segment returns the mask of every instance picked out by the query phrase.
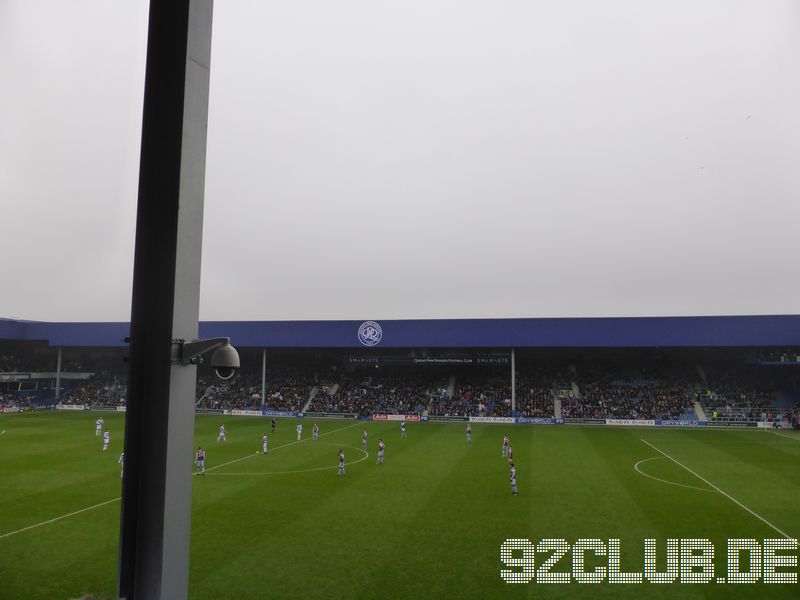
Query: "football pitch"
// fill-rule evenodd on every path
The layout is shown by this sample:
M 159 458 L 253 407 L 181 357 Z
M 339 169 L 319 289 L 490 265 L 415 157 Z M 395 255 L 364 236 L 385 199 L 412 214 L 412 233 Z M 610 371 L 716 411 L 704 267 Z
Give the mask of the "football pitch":
M 762 540 L 800 537 L 800 436 L 793 432 L 568 426 L 550 427 L 473 424 L 472 443 L 466 443 L 465 424 L 408 423 L 408 439 L 401 439 L 399 423 L 319 420 L 321 438 L 311 441 L 311 419 L 304 420 L 303 440 L 296 443 L 295 419 L 280 419 L 267 456 L 258 453 L 262 432 L 269 432 L 269 418 L 197 416 L 195 444 L 207 449 L 206 477 L 193 477 L 190 594 L 191 599 L 262 598 L 800 598 L 800 584 L 717 584 L 717 576 L 726 576 L 726 545 L 729 537 Z M 110 450 L 104 453 L 93 423 L 100 413 L 40 413 L 0 416 L 0 599 L 69 599 L 88 592 L 111 598 L 115 587 L 121 484 L 118 460 L 122 450 L 124 414 L 102 413 L 111 432 Z M 621 540 L 621 570 L 643 573 L 645 538 L 656 539 L 659 571 L 665 571 L 667 539 L 708 539 L 715 547 L 715 579 L 709 584 L 640 584 L 580 584 L 572 577 L 574 548 L 549 570 L 567 574 L 570 584 L 504 583 L 500 547 L 510 538 L 531 540 L 532 548 L 545 539 L 562 539 L 571 545 L 582 539 Z M 507 461 L 500 455 L 503 434 L 511 436 L 520 494 L 512 496 Z M 609 564 L 608 557 L 586 553 L 586 571 Z M 342 447 L 347 458 L 347 476 L 337 477 L 337 452 Z M 386 442 L 385 464 L 375 465 L 378 438 Z M 216 442 L 219 424 L 225 423 L 229 442 Z M 361 451 L 361 433 L 366 428 L 369 434 L 368 452 Z M 534 553 L 537 570 L 551 553 Z M 797 574 L 797 565 L 782 570 Z

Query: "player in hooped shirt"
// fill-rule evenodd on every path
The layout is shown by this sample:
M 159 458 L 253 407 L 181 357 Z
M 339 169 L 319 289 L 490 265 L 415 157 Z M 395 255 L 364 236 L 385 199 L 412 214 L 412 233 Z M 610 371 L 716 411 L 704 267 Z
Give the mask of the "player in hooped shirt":
M 401 422 L 401 437 L 407 440 L 406 423 L 405 418 L 404 416 Z
M 367 449 L 367 445 L 368 433 L 366 429 L 364 429 L 362 436 L 362 450 L 366 451 Z
M 312 431 L 312 435 L 313 441 L 317 441 L 318 440 L 319 432 L 319 428 L 316 422 L 313 426 Z
M 377 460 L 377 464 L 383 464 L 385 445 L 382 439 L 379 439 L 378 448 Z
M 345 459 L 343 449 L 340 448 L 338 454 L 339 463 L 337 476 L 343 476 L 346 474 L 345 467 Z
M 221 424 L 219 428 L 219 432 L 217 440 L 218 443 L 221 440 L 227 442 L 226 433 L 224 424 Z
M 103 446 L 102 451 L 107 451 L 110 441 L 110 430 L 106 429 L 103 434 Z
M 516 469 L 512 461 L 510 464 L 510 479 L 512 494 L 514 495 L 518 495 L 518 491 L 516 477 Z
M 297 441 L 301 441 L 302 429 L 303 428 L 302 424 L 298 424 L 296 428 L 297 434 Z
M 96 420 L 96 429 L 95 433 L 96 437 L 101 436 L 104 423 L 103 417 L 102 416 Z
M 263 454 L 267 454 L 268 452 L 268 437 L 265 431 L 262 436 L 262 450 Z
M 121 466 L 121 478 L 125 477 L 124 476 L 124 451 L 120 456 L 118 460 L 118 462 Z
M 196 469 L 198 474 L 204 476 L 205 472 L 205 451 L 202 447 L 198 447 L 196 454 Z

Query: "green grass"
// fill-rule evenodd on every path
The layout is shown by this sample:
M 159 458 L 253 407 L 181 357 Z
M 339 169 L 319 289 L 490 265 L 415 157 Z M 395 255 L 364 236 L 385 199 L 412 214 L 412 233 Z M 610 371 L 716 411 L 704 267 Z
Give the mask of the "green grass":
M 634 463 L 660 455 L 640 440 L 646 439 L 791 536 L 800 536 L 800 437 L 790 432 L 678 430 L 639 428 L 547 427 L 474 425 L 473 443 L 466 445 L 463 424 L 408 424 L 409 440 L 400 440 L 399 424 L 320 421 L 322 437 L 315 445 L 310 439 L 311 421 L 305 421 L 304 442 L 295 443 L 294 420 L 281 418 L 268 456 L 255 454 L 268 419 L 225 417 L 230 442 L 215 442 L 221 417 L 201 416 L 196 420 L 196 443 L 207 447 L 207 477 L 193 479 L 190 597 L 194 599 L 257 598 L 532 598 L 798 598 L 800 585 L 582 585 L 505 584 L 500 577 L 499 548 L 506 538 L 622 539 L 623 569 L 642 571 L 643 538 L 655 537 L 661 550 L 667 538 L 708 537 L 717 547 L 716 568 L 724 573 L 727 538 L 776 538 L 779 534 L 722 494 L 659 482 L 634 471 Z M 88 591 L 112 597 L 116 574 L 120 481 L 118 459 L 122 448 L 123 414 L 103 414 L 112 432 L 111 451 L 102 454 L 100 439 L 94 436 L 95 413 L 42 413 L 0 416 L 0 491 L 0 599 L 72 598 Z M 707 485 L 671 460 L 662 457 L 639 464 L 642 472 L 671 482 L 708 490 Z M 510 494 L 507 465 L 499 454 L 503 432 L 512 436 L 521 495 Z M 336 451 L 347 445 L 348 476 L 336 477 Z M 107 501 L 106 505 L 2 538 L 9 533 Z M 375 465 L 375 448 L 379 436 L 387 443 L 385 465 Z M 370 433 L 369 458 L 359 450 L 362 425 Z M 568 557 L 554 569 L 569 572 Z

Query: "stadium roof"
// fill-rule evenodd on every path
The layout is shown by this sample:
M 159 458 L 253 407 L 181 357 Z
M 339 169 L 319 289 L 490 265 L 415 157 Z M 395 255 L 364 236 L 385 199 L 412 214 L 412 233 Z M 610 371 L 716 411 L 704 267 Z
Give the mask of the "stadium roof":
M 240 347 L 290 348 L 435 347 L 658 347 L 792 346 L 800 344 L 800 315 L 763 315 L 759 316 L 574 318 L 411 320 L 354 321 L 210 321 L 200 323 L 200 337 L 229 336 L 233 344 Z M 123 347 L 129 331 L 129 322 L 43 322 L 0 318 L 0 339 L 45 341 L 52 346 L 75 347 Z

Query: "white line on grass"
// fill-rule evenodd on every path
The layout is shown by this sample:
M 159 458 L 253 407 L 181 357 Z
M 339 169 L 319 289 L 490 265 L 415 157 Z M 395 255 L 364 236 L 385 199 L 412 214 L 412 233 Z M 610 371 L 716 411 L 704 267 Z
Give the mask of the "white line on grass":
M 252 453 L 222 464 L 207 468 L 205 471 L 210 471 L 251 458 L 257 455 L 257 453 Z M 322 437 L 326 435 L 354 427 L 360 423 L 357 422 L 350 425 L 327 432 L 319 435 L 318 437 Z M 281 445 L 274 448 L 270 451 L 275 451 L 278 449 L 307 441 L 309 437 L 304 440 L 298 440 Z M 194 476 L 198 475 L 195 471 Z
M 0 534 L 0 539 L 4 539 L 13 535 L 46 525 L 76 515 L 119 501 L 121 498 L 120 497 L 88 507 L 39 523 L 14 531 L 3 534 Z M 321 435 L 318 437 L 353 427 L 359 424 L 358 422 L 351 425 L 334 430 Z M 250 455 L 211 468 L 207 470 L 215 469 L 255 455 Z M 300 442 L 297 441 L 279 446 L 275 449 L 295 444 Z
M 1 432 L 0 430 L 0 435 L 2 435 L 6 433 L 6 430 L 2 430 Z
M 683 484 L 659 478 L 646 473 L 639 469 L 639 464 L 664 457 L 656 456 L 641 460 L 634 465 L 634 469 L 639 473 L 644 476 L 655 480 L 661 482 L 673 485 L 705 492 L 714 493 L 714 490 Z
M 251 476 L 292 474 L 312 472 L 333 469 L 337 469 L 338 465 L 333 465 L 329 466 L 321 467 L 299 470 L 262 472 L 251 472 L 247 473 L 233 472 L 213 473 L 210 475 L 219 476 Z M 363 457 L 346 465 L 349 466 L 360 463 L 369 458 L 369 453 L 359 448 L 348 446 L 341 446 L 342 448 L 346 448 L 358 451 L 364 453 Z
M 783 536 L 788 539 L 795 539 L 790 536 L 768 521 L 709 481 L 704 478 L 688 467 L 678 461 L 646 440 L 640 438 L 640 440 L 661 454 L 677 464 L 717 491 L 754 516 Z
M 772 432 L 773 434 L 779 436 L 796 441 L 800 441 L 800 436 L 787 435 L 773 431 Z
M 19 533 L 23 532 L 58 521 L 93 509 L 101 507 L 120 500 L 119 497 L 86 508 L 63 515 L 40 523 L 36 524 L 14 531 L 0 535 L 0 539 L 6 538 Z

